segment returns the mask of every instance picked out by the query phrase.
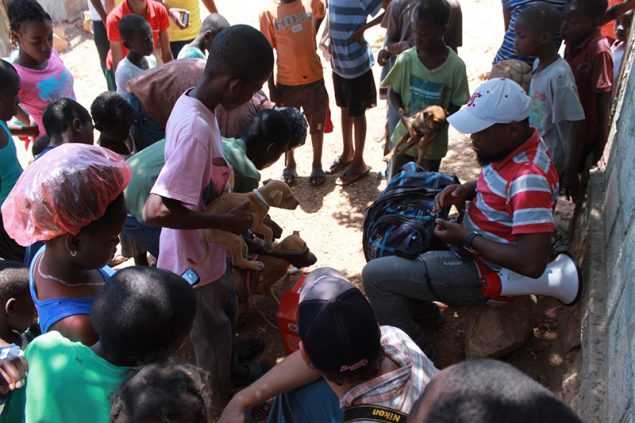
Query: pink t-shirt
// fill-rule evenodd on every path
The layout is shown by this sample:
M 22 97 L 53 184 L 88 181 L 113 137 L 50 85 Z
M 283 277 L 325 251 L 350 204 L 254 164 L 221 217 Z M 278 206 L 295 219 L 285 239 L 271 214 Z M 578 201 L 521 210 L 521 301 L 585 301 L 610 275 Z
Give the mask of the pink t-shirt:
M 20 104 L 23 108 L 32 118 L 37 125 L 41 136 L 46 133 L 42 119 L 48 105 L 62 98 L 68 98 L 75 99 L 75 95 L 73 87 L 74 81 L 73 77 L 69 70 L 67 69 L 56 51 L 52 51 L 46 67 L 42 69 L 34 69 L 26 67 L 13 63 L 20 77 L 20 87 L 19 94 Z
M 157 179 L 151 193 L 179 201 L 192 210 L 202 211 L 204 207 L 204 193 L 211 184 L 215 193 L 221 193 L 228 189 L 233 169 L 224 160 L 220 133 L 215 116 L 206 106 L 196 99 L 188 96 L 189 89 L 176 102 L 166 125 L 165 164 Z M 203 261 L 206 251 L 204 242 L 199 230 L 182 230 L 162 228 L 160 240 L 160 250 L 157 267 L 181 274 L 190 267 L 198 273 L 201 286 L 217 280 L 226 272 L 227 252 L 220 246 L 209 244 L 209 257 Z

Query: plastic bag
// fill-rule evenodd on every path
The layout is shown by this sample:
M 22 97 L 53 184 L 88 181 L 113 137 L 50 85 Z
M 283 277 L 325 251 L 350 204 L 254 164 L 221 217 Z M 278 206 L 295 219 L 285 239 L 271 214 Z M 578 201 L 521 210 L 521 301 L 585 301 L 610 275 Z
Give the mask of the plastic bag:
M 26 168 L 2 206 L 2 215 L 6 231 L 19 245 L 28 246 L 37 241 L 45 241 L 67 234 L 77 235 L 82 228 L 102 217 L 110 203 L 122 193 L 130 180 L 131 172 L 127 164 L 122 157 L 107 149 L 97 146 L 72 143 L 62 145 L 50 151 Z

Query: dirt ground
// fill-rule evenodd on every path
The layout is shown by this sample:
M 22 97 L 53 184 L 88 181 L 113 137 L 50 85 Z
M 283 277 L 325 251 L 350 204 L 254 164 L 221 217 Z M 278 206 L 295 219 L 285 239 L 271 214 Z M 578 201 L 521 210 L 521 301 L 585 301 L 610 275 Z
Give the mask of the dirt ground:
M 297 229 L 318 258 L 317 266 L 330 266 L 343 272 L 356 283 L 360 283 L 360 274 L 365 262 L 362 250 L 362 229 L 365 211 L 386 185 L 379 175 L 386 168 L 382 158 L 386 104 L 380 100 L 378 106 L 367 113 L 368 127 L 365 157 L 372 170 L 371 175 L 351 186 L 342 187 L 335 184 L 335 178 L 330 176 L 326 184 L 318 188 L 311 187 L 308 182 L 312 159 L 310 141 L 296 152 L 300 181 L 293 190 L 302 206 L 294 212 L 273 210 L 271 215 L 285 229 L 285 236 Z M 555 391 L 559 391 L 563 377 L 576 355 L 578 326 L 576 310 L 562 307 L 552 300 L 539 299 L 533 306 L 530 318 L 534 327 L 533 334 L 527 346 L 505 358 Z M 499 0 L 461 0 L 464 20 L 463 46 L 458 53 L 466 63 L 472 91 L 481 81 L 480 76 L 487 72 L 503 35 L 503 18 Z M 92 40 L 80 34 L 71 39 L 72 50 L 61 56 L 75 77 L 75 89 L 80 102 L 88 108 L 94 98 L 106 88 L 99 66 L 97 55 Z M 444 314 L 446 322 L 441 328 L 438 365 L 442 367 L 464 359 L 465 310 L 445 309 Z M 475 179 L 479 171 L 468 139 L 450 129 L 450 150 L 442 165 L 442 170 L 458 175 L 461 180 Z M 265 323 L 261 314 L 254 309 L 244 317 L 245 324 L 240 328 L 241 334 L 255 335 L 270 340 L 266 355 L 272 360 L 283 354 L 276 330 Z M 245 23 L 257 26 L 258 13 L 269 0 L 249 0 L 249 6 L 234 0 L 216 0 L 218 7 L 231 23 Z M 325 77 L 330 95 L 335 131 L 325 136 L 323 163 L 326 169 L 341 151 L 339 113 L 334 103 L 330 70 L 325 64 Z M 271 321 L 275 319 L 275 303 L 269 298 L 260 298 L 256 305 Z M 280 179 L 283 167 L 282 160 L 263 172 L 264 179 L 273 178 Z M 366 37 L 373 46 L 380 46 L 383 30 L 376 28 L 367 32 Z M 377 65 L 374 69 L 376 80 L 380 71 Z

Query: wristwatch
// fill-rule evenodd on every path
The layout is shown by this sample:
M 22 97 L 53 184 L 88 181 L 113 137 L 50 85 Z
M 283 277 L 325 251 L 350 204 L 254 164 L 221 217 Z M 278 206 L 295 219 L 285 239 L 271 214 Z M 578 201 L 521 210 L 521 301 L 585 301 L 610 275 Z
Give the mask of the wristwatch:
M 481 234 L 475 231 L 473 231 L 466 236 L 463 241 L 463 247 L 471 253 L 473 254 L 476 253 L 476 252 L 473 245 L 474 239 L 477 237 L 482 236 Z

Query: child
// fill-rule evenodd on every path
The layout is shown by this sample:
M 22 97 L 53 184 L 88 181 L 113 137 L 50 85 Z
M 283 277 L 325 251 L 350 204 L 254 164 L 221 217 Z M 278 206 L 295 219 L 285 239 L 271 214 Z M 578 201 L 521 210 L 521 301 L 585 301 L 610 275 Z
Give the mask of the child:
M 130 132 L 135 120 L 135 113 L 133 108 L 120 94 L 108 91 L 99 95 L 93 102 L 91 106 L 91 114 L 95 123 L 95 127 L 100 133 L 98 144 L 103 147 L 108 148 L 121 155 L 128 156 L 134 153 L 134 142 L 131 138 Z
M 177 59 L 205 59 L 211 45 L 211 42 L 218 33 L 224 29 L 230 26 L 228 21 L 221 15 L 217 13 L 212 13 L 205 18 L 202 23 L 200 32 L 194 40 L 182 48 L 179 53 Z
M 41 136 L 46 133 L 43 123 L 43 115 L 48 104 L 65 97 L 74 99 L 73 77 L 53 48 L 52 41 L 53 35 L 51 18 L 44 10 L 36 0 L 12 0 L 8 6 L 8 13 L 10 21 L 11 34 L 18 44 L 19 52 L 17 59 L 13 63 L 20 77 L 20 87 L 19 96 L 21 105 L 37 125 Z M 28 116 L 18 115 L 25 124 L 29 123 Z
M 18 94 L 20 87 L 20 79 L 14 66 L 4 60 L 0 60 L 0 205 L 2 205 L 22 173 L 22 168 L 18 160 L 16 147 L 12 136 L 6 123 L 17 113 L 18 105 Z M 25 251 L 23 247 L 19 245 L 7 234 L 0 215 L 0 257 L 9 260 L 23 261 Z
M 128 92 L 127 85 L 128 81 L 138 76 L 156 64 L 152 55 L 153 51 L 152 30 L 149 24 L 141 15 L 131 14 L 123 17 L 119 23 L 119 30 L 124 47 L 128 50 L 127 56 L 118 63 L 115 74 L 115 78 L 117 87 L 117 92 L 121 94 Z
M 330 166 L 329 173 L 335 173 L 344 170 L 339 182 L 343 185 L 352 184 L 369 173 L 370 169 L 364 162 L 363 152 L 366 136 L 366 110 L 375 106 L 377 102 L 377 94 L 372 69 L 373 57 L 367 43 L 360 34 L 367 25 L 366 21 L 369 15 L 377 15 L 384 4 L 380 0 L 330 0 L 328 20 L 331 39 L 330 50 L 334 89 L 337 105 L 341 110 L 341 119 L 343 143 L 343 151 L 339 158 Z
M 209 396 L 204 382 L 205 378 L 200 369 L 189 365 L 151 365 L 143 368 L 123 384 L 114 398 L 111 413 L 111 423 L 127 423 L 150 422 L 175 423 L 208 423 L 208 404 Z
M 584 134 L 585 138 L 574 144 L 576 148 L 572 157 L 573 163 L 579 170 L 588 169 L 600 159 L 608 138 L 610 103 L 613 81 L 613 63 L 608 39 L 601 35 L 597 17 L 604 15 L 607 8 L 607 0 L 573 0 L 568 7 L 566 12 L 562 31 L 566 44 L 565 57 L 573 72 L 576 82 L 581 103 L 586 117 Z
M 68 98 L 63 98 L 49 105 L 46 110 L 43 117 L 43 122 L 46 132 L 48 143 L 41 145 L 39 140 L 34 145 L 33 150 L 33 154 L 36 159 L 40 157 L 47 152 L 65 143 L 72 143 L 93 144 L 93 123 L 89 113 L 80 103 Z
M 132 267 L 119 271 L 95 301 L 90 320 L 99 340 L 94 346 L 89 347 L 77 342 L 73 342 L 57 332 L 51 332 L 34 339 L 26 350 L 26 356 L 29 366 L 24 407 L 27 422 L 54 422 L 77 423 L 89 421 L 93 423 L 109 423 L 112 396 L 134 368 L 166 359 L 177 350 L 191 329 L 197 305 L 193 290 L 184 280 L 175 274 L 157 269 Z
M 450 14 L 450 6 L 446 0 L 421 0 L 414 15 L 416 47 L 407 50 L 398 57 L 395 64 L 382 83 L 383 86 L 389 86 L 391 90 L 390 95 L 391 101 L 401 114 L 412 114 L 432 105 L 442 105 L 451 115 L 469 100 L 468 84 L 465 64 L 452 49 L 445 44 L 444 37 Z M 438 138 L 430 147 L 424 158 L 424 166 L 427 170 L 438 171 L 442 159 L 448 151 L 448 133 L 446 128 L 443 136 Z M 413 159 L 414 152 L 411 150 L 403 154 L 396 156 L 392 164 L 391 175 L 397 173 L 403 164 Z M 406 133 L 406 129 L 400 121 L 391 137 L 392 146 Z
M 169 22 L 169 17 L 167 8 L 160 1 L 150 0 L 127 0 L 119 3 L 108 15 L 106 25 L 108 37 L 110 44 L 110 51 L 107 60 L 107 67 L 115 72 L 120 61 L 127 56 L 127 49 L 123 43 L 119 29 L 119 23 L 126 16 L 132 14 L 137 14 L 143 17 L 148 23 L 152 30 L 153 41 L 153 45 L 157 52 L 156 57 L 161 59 L 162 64 L 173 60 L 168 32 Z
M 580 103 L 574 77 L 568 63 L 558 55 L 561 14 L 548 3 L 538 2 L 528 6 L 520 13 L 516 26 L 516 50 L 521 56 L 536 57 L 529 89 L 529 94 L 532 99 L 530 124 L 537 129 L 551 150 L 553 162 L 563 181 L 570 163 L 572 143 L 582 141 L 576 138 L 579 133 L 579 126 L 584 123 L 584 112 Z M 577 166 L 572 166 L 573 175 L 577 175 Z
M 613 65 L 614 73 L 613 72 L 614 81 L 616 81 L 619 75 L 624 56 L 627 41 L 629 37 L 634 12 L 630 11 L 618 18 L 616 29 L 616 41 L 612 44 L 611 49 L 613 61 Z
M 0 340 L 7 344 L 13 344 L 23 348 L 24 344 L 21 336 L 26 330 L 36 322 L 37 316 L 35 308 L 29 292 L 29 280 L 28 269 L 25 267 L 4 267 L 4 263 L 0 270 L 0 306 L 2 307 L 0 315 Z
M 213 40 L 205 70 L 197 85 L 183 93 L 174 106 L 166 127 L 165 164 L 145 205 L 144 214 L 146 225 L 162 227 L 158 267 L 180 274 L 192 266 L 198 274 L 201 282 L 196 290 L 200 307 L 191 336 L 198 365 L 211 373 L 211 386 L 217 407 L 221 404 L 231 386 L 232 326 L 232 314 L 235 292 L 232 286 L 231 275 L 226 266 L 227 256 L 225 250 L 213 244 L 206 245 L 198 234 L 198 229 L 215 228 L 242 234 L 251 226 L 251 215 L 244 206 L 224 215 L 211 215 L 206 212 L 203 192 L 209 187 L 218 195 L 228 188 L 232 170 L 223 157 L 220 133 L 213 110 L 220 104 L 229 109 L 235 108 L 249 100 L 271 75 L 273 68 L 273 51 L 268 41 L 260 32 L 246 25 L 235 25 L 219 33 Z
M 273 75 L 269 81 L 270 100 L 280 105 L 302 108 L 309 122 L 313 149 L 313 161 L 310 179 L 311 186 L 321 186 L 327 179 L 322 167 L 322 153 L 324 130 L 329 100 L 324 82 L 322 66 L 317 51 L 316 35 L 320 25 L 325 16 L 325 6 L 323 0 L 272 0 L 271 4 L 260 16 L 260 29 L 277 52 L 277 75 L 275 81 Z M 287 184 L 293 185 L 297 177 L 296 166 L 293 150 L 287 153 L 283 178 Z
M 94 298 L 103 290 L 114 271 L 106 265 L 113 258 L 126 214 L 125 204 L 122 193 L 130 178 L 130 170 L 121 157 L 102 147 L 73 143 L 68 143 L 55 148 L 34 162 L 26 169 L 2 207 L 2 211 L 6 232 L 20 244 L 26 246 L 42 240 L 46 244 L 36 252 L 30 267 L 30 287 L 32 297 L 37 309 L 42 332 L 55 331 L 70 339 L 93 345 L 97 339 L 89 318 Z

